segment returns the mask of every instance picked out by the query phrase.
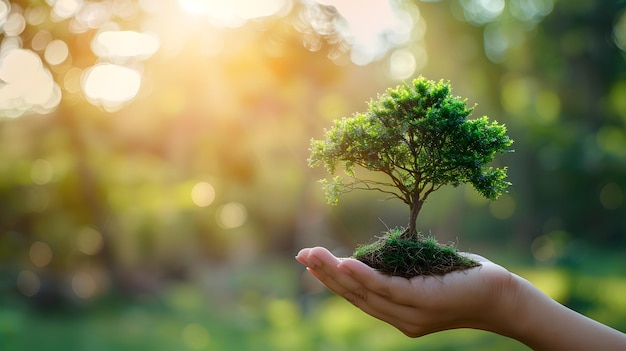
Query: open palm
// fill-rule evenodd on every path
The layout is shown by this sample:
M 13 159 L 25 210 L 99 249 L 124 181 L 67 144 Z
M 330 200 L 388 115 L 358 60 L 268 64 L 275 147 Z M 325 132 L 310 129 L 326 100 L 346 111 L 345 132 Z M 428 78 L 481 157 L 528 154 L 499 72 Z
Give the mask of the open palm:
M 301 249 L 296 258 L 299 262 L 307 266 L 309 271 L 329 289 L 347 300 L 368 314 L 392 325 L 410 337 L 416 337 L 443 330 L 468 327 L 483 329 L 482 320 L 489 317 L 490 311 L 495 311 L 493 304 L 501 301 L 500 296 L 506 290 L 506 285 L 511 283 L 511 274 L 506 269 L 480 256 L 470 255 L 473 259 L 480 262 L 481 266 L 440 276 L 420 276 L 409 279 L 382 274 L 357 260 L 337 258 L 326 249 L 321 247 Z

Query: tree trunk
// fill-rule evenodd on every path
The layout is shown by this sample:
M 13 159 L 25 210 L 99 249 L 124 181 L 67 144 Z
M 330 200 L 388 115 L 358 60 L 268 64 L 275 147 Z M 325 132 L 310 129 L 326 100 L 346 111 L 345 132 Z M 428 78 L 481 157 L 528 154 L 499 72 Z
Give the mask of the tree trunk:
M 418 233 L 416 227 L 416 221 L 419 213 L 424 202 L 418 198 L 420 197 L 416 196 L 410 206 L 410 214 L 409 223 L 407 231 L 403 235 L 408 239 L 418 240 Z

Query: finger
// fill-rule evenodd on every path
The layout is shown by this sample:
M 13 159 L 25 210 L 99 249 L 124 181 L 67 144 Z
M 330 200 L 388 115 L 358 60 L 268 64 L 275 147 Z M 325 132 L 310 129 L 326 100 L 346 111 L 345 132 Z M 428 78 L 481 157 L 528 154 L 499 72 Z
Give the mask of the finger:
M 337 267 L 342 260 L 335 257 L 327 250 L 323 248 L 314 248 L 309 251 L 309 257 L 307 258 L 309 262 L 320 262 L 319 266 L 310 267 L 311 273 L 323 283 L 327 288 L 350 302 L 354 305 L 375 318 L 383 320 L 395 326 L 404 325 L 413 319 L 414 309 L 409 306 L 401 305 L 389 300 L 387 296 L 382 296 L 370 290 L 356 280 L 349 273 Z M 358 261 L 355 261 L 366 269 L 373 271 L 370 267 Z
M 381 296 L 369 291 L 366 295 L 362 294 L 347 295 L 343 297 L 349 302 L 367 314 L 377 319 L 385 322 L 404 332 L 409 329 L 414 329 L 417 310 L 408 306 L 396 304 Z
M 315 247 L 305 251 L 306 255 L 306 260 L 311 268 L 315 268 L 322 267 L 326 269 L 330 269 L 332 267 L 336 267 L 341 261 L 341 259 L 335 256 L 327 249 L 323 247 Z
M 331 254 L 327 249 L 319 247 L 315 247 L 313 248 L 306 248 L 299 251 L 295 258 L 299 262 L 308 267 L 307 270 L 330 290 L 335 293 L 340 295 L 344 291 L 339 289 L 341 284 L 335 281 L 334 274 L 321 267 L 327 266 L 332 267 L 336 266 L 340 259 Z
M 410 280 L 402 277 L 385 275 L 371 268 L 358 260 L 350 259 L 346 259 L 339 264 L 338 268 L 351 275 L 356 281 L 367 289 L 378 295 L 383 297 L 396 304 L 415 307 L 420 298 L 419 294 L 421 290 L 418 285 L 419 281 Z
M 304 256 L 302 260 L 307 263 L 307 265 L 315 276 L 318 279 L 332 291 L 342 296 L 350 287 L 349 282 L 346 282 L 346 277 L 341 277 L 341 272 L 337 271 L 337 266 L 340 262 L 340 259 L 331 254 L 328 250 L 322 247 L 315 247 L 303 252 Z
M 339 289 L 340 285 L 334 278 L 335 273 L 329 272 L 328 268 L 322 268 L 325 267 L 335 267 L 340 261 L 340 259 L 331 254 L 327 249 L 320 247 L 316 247 L 312 248 L 306 248 L 301 250 L 296 256 L 296 260 L 305 265 L 310 273 L 328 288 L 328 289 L 337 294 L 341 294 L 343 291 Z
M 367 313 L 394 326 L 406 335 L 412 337 L 417 337 L 448 328 L 440 321 L 447 320 L 447 317 L 436 312 L 439 306 L 429 306 L 432 299 L 432 285 L 441 286 L 442 282 L 440 278 L 430 276 L 426 277 L 422 276 L 410 279 L 394 276 L 387 276 L 373 269 L 360 261 L 352 259 L 346 259 L 341 261 L 337 268 L 352 278 L 361 285 L 367 294 L 359 296 L 349 296 L 345 298 Z
M 353 259 L 340 259 L 336 257 L 326 249 L 321 247 L 316 247 L 307 251 L 308 255 L 305 260 L 315 273 L 316 277 L 332 291 L 346 298 L 352 302 L 357 301 L 368 301 L 370 295 L 374 294 L 382 300 L 387 300 L 391 293 L 386 289 L 381 289 L 375 290 L 363 283 L 373 280 L 387 280 L 389 277 L 379 273 L 363 263 Z M 350 264 L 357 267 L 356 269 L 363 275 L 368 277 L 356 280 L 352 270 L 343 268 L 345 264 Z M 384 283 L 379 283 L 380 286 L 384 286 Z
M 302 248 L 295 257 L 296 260 L 302 264 L 306 266 L 309 266 L 309 263 L 307 261 L 308 254 L 310 250 L 310 248 Z

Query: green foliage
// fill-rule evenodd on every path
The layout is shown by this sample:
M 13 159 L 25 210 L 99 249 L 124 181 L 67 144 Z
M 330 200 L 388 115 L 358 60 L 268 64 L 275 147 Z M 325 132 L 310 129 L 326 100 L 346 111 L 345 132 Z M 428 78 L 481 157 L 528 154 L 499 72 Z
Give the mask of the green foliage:
M 311 140 L 309 166 L 323 165 L 329 173 L 334 174 L 338 164 L 342 164 L 346 174 L 354 180 L 346 185 L 341 177 L 323 180 L 329 203 L 336 203 L 340 194 L 356 189 L 378 190 L 393 195 L 411 206 L 421 206 L 429 194 L 444 185 L 458 186 L 463 183 L 471 183 L 479 193 L 489 199 L 497 199 L 510 184 L 506 179 L 506 168 L 487 167 L 497 153 L 506 152 L 513 141 L 506 134 L 506 127 L 484 117 L 468 120 L 473 108 L 468 108 L 464 100 L 451 94 L 450 84 L 441 80 L 436 82 L 421 77 L 391 89 L 369 102 L 367 112 L 336 120 L 331 129 L 325 131 L 325 140 Z M 388 181 L 357 178 L 354 172 L 355 166 L 387 175 Z

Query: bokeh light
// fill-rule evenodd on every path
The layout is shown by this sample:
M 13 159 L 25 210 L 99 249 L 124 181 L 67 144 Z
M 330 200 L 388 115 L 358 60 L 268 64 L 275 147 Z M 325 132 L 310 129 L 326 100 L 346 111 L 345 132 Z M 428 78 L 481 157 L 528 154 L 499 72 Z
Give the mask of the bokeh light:
M 405 80 L 411 77 L 418 68 L 418 64 L 415 57 L 410 50 L 406 49 L 398 49 L 393 52 L 390 57 L 388 61 L 389 67 L 389 74 L 393 79 L 398 80 Z M 426 63 L 423 58 L 419 63 L 420 70 Z
M 547 262 L 552 260 L 556 258 L 556 250 L 555 245 L 552 239 L 548 235 L 544 235 L 537 238 L 532 242 L 531 246 L 531 250 L 536 260 L 543 262 Z
M 235 202 L 230 202 L 219 207 L 216 213 L 216 217 L 217 223 L 221 228 L 226 229 L 231 229 L 236 228 L 242 226 L 246 222 L 247 218 L 247 212 L 245 207 L 241 203 Z
M 610 182 L 603 186 L 601 190 L 599 195 L 599 199 L 603 207 L 609 210 L 615 210 L 621 207 L 623 203 L 624 199 L 624 193 L 622 188 L 618 184 L 614 182 Z
M 0 78 L 5 84 L 0 87 L 0 113 L 9 117 L 18 117 L 30 109 L 40 113 L 45 113 L 50 111 L 56 107 L 60 101 L 61 95 L 59 86 L 55 83 L 51 74 L 43 65 L 41 59 L 35 53 L 30 50 L 22 49 L 13 49 L 8 52 L 3 51 L 0 57 Z
M 607 125 L 600 128 L 596 134 L 596 138 L 598 146 L 605 152 L 620 158 L 626 158 L 626 132 L 623 128 L 612 126 Z
M 211 339 L 210 335 L 208 331 L 205 327 L 198 323 L 188 323 L 183 329 L 181 335 L 183 341 L 186 346 L 191 350 L 202 350 L 207 348 L 210 344 Z
M 116 14 L 115 8 L 121 9 L 125 6 L 119 6 L 113 7 L 111 2 L 89 2 L 82 5 L 80 9 L 72 19 L 70 22 L 69 27 L 70 31 L 74 33 L 83 33 L 90 29 L 100 28 L 107 23 L 111 15 Z M 119 16 L 122 18 L 125 16 Z
M 35 266 L 40 267 L 44 267 L 48 265 L 52 261 L 53 255 L 52 250 L 49 245 L 45 243 L 40 241 L 35 241 L 30 247 L 29 252 L 29 256 L 31 261 Z
M 86 270 L 82 270 L 75 273 L 72 278 L 71 282 L 72 290 L 76 296 L 83 299 L 87 299 L 93 296 L 97 291 L 97 285 L 96 281 L 90 272 Z
M 131 58 L 145 60 L 154 54 L 160 48 L 159 39 L 155 35 L 133 31 L 102 31 L 96 35 L 92 42 L 91 46 L 93 53 L 102 58 L 114 61 L 121 60 L 122 62 Z
M 24 16 L 28 24 L 36 26 L 41 24 L 47 19 L 49 14 L 49 10 L 45 7 L 41 6 L 30 6 L 25 9 Z
M 214 201 L 215 197 L 215 191 L 214 187 L 210 184 L 206 182 L 198 182 L 193 188 L 191 193 L 192 201 L 199 207 L 206 207 L 210 205 Z
M 76 245 L 79 251 L 87 255 L 94 255 L 98 254 L 101 250 L 103 246 L 103 238 L 101 233 L 94 229 L 90 227 L 83 227 L 77 234 L 76 241 Z
M 378 1 L 356 2 L 337 0 L 311 0 L 305 2 L 307 9 L 304 14 L 315 32 L 323 37 L 336 33 L 349 44 L 351 62 L 358 65 L 366 65 L 384 56 L 389 50 L 407 43 L 412 39 L 414 20 L 410 14 L 395 1 Z M 340 15 L 340 19 L 335 21 L 329 20 L 328 15 L 318 6 L 326 6 L 331 7 Z M 309 37 L 307 46 L 313 51 L 320 47 L 313 38 Z M 371 18 L 377 18 L 373 22 Z
M 31 169 L 31 178 L 34 184 L 43 185 L 49 183 L 53 177 L 54 173 L 52 166 L 48 160 L 42 159 L 38 159 L 32 162 Z
M 187 13 L 198 16 L 203 16 L 215 26 L 220 27 L 239 27 L 245 24 L 248 20 L 270 16 L 274 15 L 283 9 L 287 9 L 291 4 L 291 0 L 269 0 L 265 1 L 247 0 L 179 0 L 178 2 L 181 8 Z
M 502 63 L 506 58 L 507 51 L 513 46 L 513 44 L 510 37 L 502 26 L 497 23 L 490 23 L 485 28 L 483 33 L 484 47 L 485 54 L 489 60 L 495 63 Z
M 33 296 L 38 292 L 41 286 L 41 282 L 38 276 L 34 273 L 30 271 L 26 270 L 22 270 L 17 277 L 17 285 L 16 285 L 18 289 L 23 295 L 28 297 Z
M 501 15 L 505 7 L 505 0 L 461 0 L 460 2 L 463 8 L 465 17 L 467 21 L 475 25 L 482 25 L 493 21 Z
M 7 0 L 1 0 L 0 3 L 0 29 L 2 29 L 6 22 L 10 12 L 11 7 Z
M 452 9 L 456 17 L 478 27 L 484 26 L 483 35 L 483 44 L 485 56 L 492 62 L 499 64 L 507 60 L 509 52 L 520 47 L 527 38 L 530 30 L 553 10 L 554 0 L 513 0 L 509 1 L 499 0 L 459 0 L 458 4 L 453 2 Z
M 68 57 L 69 53 L 69 49 L 67 45 L 64 41 L 56 39 L 48 43 L 45 50 L 44 57 L 47 63 L 51 65 L 58 65 L 64 62 Z
M 613 28 L 613 39 L 615 43 L 622 51 L 626 51 L 626 11 L 623 11 L 618 14 L 617 19 Z
M 65 19 L 69 18 L 73 16 L 80 10 L 84 3 L 84 0 L 57 0 L 53 2 L 51 14 L 53 20 L 57 21 L 61 21 Z
M 26 26 L 26 21 L 22 14 L 16 12 L 9 14 L 4 25 L 4 33 L 8 36 L 17 36 L 21 34 L 24 30 Z
M 626 80 L 619 80 L 611 86 L 610 91 L 608 97 L 610 103 L 615 112 L 620 115 L 623 121 L 626 122 L 626 99 L 622 98 L 626 95 Z
M 512 115 L 519 116 L 527 119 L 531 119 L 534 117 L 527 113 L 532 103 L 534 93 L 537 89 L 535 81 L 531 79 L 522 77 L 512 77 L 503 83 L 500 93 L 501 94 L 500 99 L 504 111 Z
M 559 97 L 554 91 L 550 90 L 542 90 L 537 96 L 535 104 L 536 104 L 536 109 L 539 120 L 542 124 L 550 124 L 556 122 L 561 112 L 561 102 Z
M 31 40 L 31 46 L 34 51 L 39 52 L 43 52 L 48 46 L 48 45 L 52 40 L 52 35 L 49 31 L 45 30 L 39 30 L 33 37 Z
M 63 83 L 63 88 L 66 92 L 71 93 L 79 93 L 81 90 L 81 77 L 83 72 L 84 71 L 76 67 L 71 67 L 65 72 L 62 83 Z
M 510 11 L 513 16 L 522 21 L 533 25 L 537 23 L 546 16 L 548 16 L 553 10 L 555 0 L 511 0 L 507 2 L 507 4 Z
M 118 109 L 125 103 L 133 99 L 137 94 L 141 85 L 141 77 L 140 73 L 133 69 L 119 65 L 107 63 L 99 63 L 84 72 L 82 78 L 82 85 L 84 93 L 91 103 L 102 106 L 108 110 L 112 111 Z
M 531 245 L 531 252 L 536 260 L 543 263 L 554 263 L 555 260 L 562 257 L 568 245 L 571 241 L 571 234 L 562 230 L 551 230 L 551 231 L 534 239 Z

